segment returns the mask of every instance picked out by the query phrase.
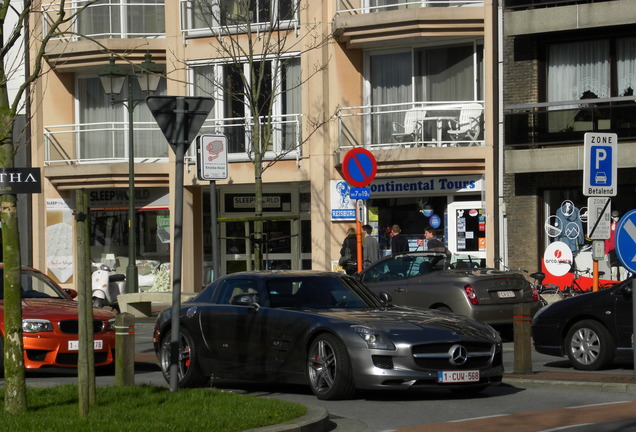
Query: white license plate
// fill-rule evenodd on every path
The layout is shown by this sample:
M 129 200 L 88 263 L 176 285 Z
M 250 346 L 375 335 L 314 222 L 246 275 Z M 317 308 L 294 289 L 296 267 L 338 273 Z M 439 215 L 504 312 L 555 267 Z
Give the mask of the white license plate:
M 68 350 L 73 351 L 77 351 L 79 348 L 79 341 L 68 341 Z M 103 341 L 101 340 L 94 340 L 94 348 L 95 350 L 99 350 L 103 349 Z
M 466 370 L 462 371 L 438 371 L 438 383 L 460 383 L 475 382 L 479 382 L 480 378 L 479 370 Z
M 509 291 L 498 291 L 497 293 L 499 298 L 514 298 L 515 296 L 515 295 L 514 291 L 507 290 Z

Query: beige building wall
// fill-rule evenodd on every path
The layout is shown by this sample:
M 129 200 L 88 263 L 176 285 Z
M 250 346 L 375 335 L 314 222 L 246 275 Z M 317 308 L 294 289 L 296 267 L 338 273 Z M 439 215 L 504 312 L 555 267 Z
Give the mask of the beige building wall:
M 339 108 L 363 105 L 363 50 L 374 46 L 381 47 L 397 38 L 408 44 L 416 37 L 436 37 L 440 22 L 446 26 L 440 37 L 450 36 L 483 37 L 485 45 L 485 104 L 486 108 L 485 143 L 484 147 L 417 149 L 374 152 L 378 163 L 378 178 L 401 177 L 444 174 L 484 174 L 486 181 L 487 242 L 488 260 L 492 265 L 495 251 L 496 183 L 495 159 L 497 114 L 496 106 L 497 84 L 492 78 L 496 72 L 495 7 L 490 0 L 482 7 L 458 8 L 425 8 L 376 14 L 336 16 L 336 1 L 306 1 L 302 10 L 297 40 L 305 36 L 306 24 L 317 24 L 322 36 L 337 35 L 329 44 L 303 54 L 301 61 L 304 84 L 302 89 L 303 137 L 302 156 L 297 160 L 282 160 L 264 173 L 264 184 L 308 186 L 311 193 L 311 243 L 313 269 L 331 269 L 331 260 L 337 260 L 341 243 L 351 222 L 332 222 L 330 218 L 330 180 L 342 179 L 340 165 L 344 152 L 338 149 L 339 132 L 336 114 Z M 33 196 L 34 260 L 36 267 L 46 268 L 46 199 L 69 198 L 77 187 L 127 187 L 127 164 L 102 164 L 111 166 L 46 166 L 44 162 L 44 127 L 77 122 L 75 110 L 75 75 L 81 73 L 96 73 L 107 63 L 109 55 L 101 48 L 84 41 L 52 45 L 46 66 L 48 72 L 35 86 L 35 99 L 39 102 L 32 105 L 33 125 L 33 163 L 43 167 L 43 194 Z M 187 61 L 210 59 L 215 53 L 213 38 L 185 38 L 180 29 L 180 2 L 165 3 L 166 38 L 135 40 L 103 40 L 104 44 L 118 54 L 130 56 L 138 63 L 149 48 L 157 62 L 165 62 L 168 79 L 167 95 L 189 95 Z M 185 164 L 185 185 L 183 245 L 183 287 L 201 287 L 202 249 L 201 230 L 202 189 L 209 183 L 197 181 L 195 165 Z M 174 209 L 174 154 L 170 151 L 170 163 L 135 164 L 137 185 L 169 188 L 170 208 Z M 254 184 L 254 170 L 250 162 L 232 162 L 228 179 L 216 182 L 218 187 Z M 314 73 L 315 65 L 325 65 L 324 69 Z M 412 20 L 419 21 L 420 26 L 412 26 Z M 40 26 L 39 21 L 34 19 L 33 25 Z

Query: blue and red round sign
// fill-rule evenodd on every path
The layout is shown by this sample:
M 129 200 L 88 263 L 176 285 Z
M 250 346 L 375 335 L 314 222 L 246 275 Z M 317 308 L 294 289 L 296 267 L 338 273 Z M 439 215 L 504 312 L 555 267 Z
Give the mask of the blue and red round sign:
M 369 151 L 363 148 L 357 147 L 347 152 L 343 158 L 342 167 L 343 178 L 351 185 L 358 188 L 365 187 L 371 183 L 375 177 L 377 170 L 377 163 L 373 154 Z

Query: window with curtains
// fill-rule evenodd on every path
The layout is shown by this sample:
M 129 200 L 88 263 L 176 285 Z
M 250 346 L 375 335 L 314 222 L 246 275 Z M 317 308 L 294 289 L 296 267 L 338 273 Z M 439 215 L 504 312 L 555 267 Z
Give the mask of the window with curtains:
M 414 105 L 424 105 L 428 102 L 441 102 L 458 103 L 483 100 L 483 45 L 477 41 L 469 43 L 430 47 L 413 48 L 403 52 L 369 54 L 369 74 L 370 102 L 380 114 L 370 117 L 373 142 L 391 142 L 392 126 L 394 122 L 402 123 L 405 111 Z
M 96 38 L 124 37 L 146 37 L 161 36 L 165 34 L 165 13 L 164 0 L 98 0 L 94 1 L 77 1 L 77 7 L 86 7 L 78 16 L 77 23 L 79 34 Z
M 298 12 L 298 1 L 294 0 L 194 0 L 183 3 L 185 8 L 181 11 L 185 14 L 184 26 L 188 29 L 217 29 L 223 27 L 231 31 L 231 27 L 251 24 L 288 23 L 293 20 L 297 20 Z
M 571 101 L 585 99 L 607 98 L 633 95 L 636 84 L 636 37 L 628 38 L 604 39 L 553 44 L 548 47 L 546 98 L 548 102 Z M 577 105 L 564 105 L 552 108 L 549 118 L 549 131 L 554 132 L 580 127 L 577 123 L 590 121 L 593 114 L 597 123 L 605 120 L 603 110 L 591 110 L 589 105 L 579 110 Z
M 207 133 L 223 133 L 228 139 L 228 150 L 230 154 L 244 154 L 252 148 L 252 129 L 253 119 L 258 116 L 261 124 L 272 123 L 273 136 L 268 145 L 268 151 L 272 151 L 272 156 L 297 150 L 300 143 L 301 93 L 300 59 L 296 57 L 284 57 L 273 60 L 253 63 L 255 69 L 252 75 L 249 63 L 232 63 L 196 66 L 192 66 L 193 78 L 193 91 L 195 96 L 210 96 L 215 98 L 216 102 L 214 107 L 202 129 Z M 260 93 L 252 110 L 249 103 L 252 76 L 258 76 L 260 71 L 264 77 Z
M 122 94 L 115 98 L 115 104 L 111 103 L 111 98 L 104 93 L 99 78 L 95 77 L 80 77 L 77 81 L 77 93 L 79 120 L 77 137 L 79 145 L 79 160 L 98 160 L 119 159 L 128 158 L 129 121 L 127 108 L 120 100 L 127 99 L 127 84 L 125 84 Z M 164 136 L 146 105 L 145 100 L 146 95 L 140 89 L 137 82 L 133 77 L 132 103 L 135 104 L 133 112 L 133 140 L 136 158 L 167 158 L 169 146 Z M 165 80 L 161 80 L 156 94 L 161 95 L 166 93 L 166 85 Z

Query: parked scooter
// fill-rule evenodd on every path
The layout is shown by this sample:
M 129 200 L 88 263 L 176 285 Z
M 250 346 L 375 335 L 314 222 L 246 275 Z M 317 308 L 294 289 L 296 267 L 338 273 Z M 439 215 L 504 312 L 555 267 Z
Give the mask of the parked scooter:
M 108 306 L 119 311 L 117 299 L 117 295 L 126 293 L 126 275 L 113 273 L 112 269 L 106 265 L 101 263 L 92 263 L 94 270 L 91 277 L 92 285 L 92 303 L 94 307 L 102 308 Z

